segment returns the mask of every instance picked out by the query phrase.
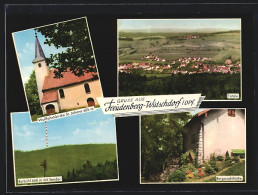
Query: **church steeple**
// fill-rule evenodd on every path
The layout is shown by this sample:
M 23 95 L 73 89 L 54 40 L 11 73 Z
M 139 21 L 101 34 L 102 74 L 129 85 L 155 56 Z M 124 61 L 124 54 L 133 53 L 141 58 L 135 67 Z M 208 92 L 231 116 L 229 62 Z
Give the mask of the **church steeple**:
M 46 61 L 46 58 L 43 51 L 38 39 L 36 32 L 35 33 L 35 39 L 36 37 L 35 46 L 35 58 L 32 62 L 34 67 L 36 78 L 37 85 L 40 101 L 40 103 L 43 97 L 43 93 L 42 90 L 44 82 L 46 76 L 48 76 L 49 72 L 49 67 Z
M 35 39 L 36 37 L 35 44 L 35 59 L 31 62 L 34 62 L 32 63 L 40 61 L 45 60 L 45 56 L 41 46 L 38 39 L 37 34 L 35 31 Z

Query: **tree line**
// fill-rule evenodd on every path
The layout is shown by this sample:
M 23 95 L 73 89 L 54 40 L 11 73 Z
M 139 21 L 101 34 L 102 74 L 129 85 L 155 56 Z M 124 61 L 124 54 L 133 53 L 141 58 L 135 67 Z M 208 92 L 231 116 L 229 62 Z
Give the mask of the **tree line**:
M 112 179 L 116 179 L 118 178 L 117 165 L 117 161 L 116 159 L 113 161 L 105 161 L 105 163 L 96 163 L 98 164 L 94 166 L 91 161 L 87 160 L 88 161 L 81 166 L 83 167 L 79 169 L 75 169 L 69 170 L 68 169 L 66 178 L 63 179 L 64 182 L 79 181 L 86 181 L 101 180 Z
M 127 74 L 129 73 L 119 73 L 119 95 L 122 96 L 152 95 L 178 94 L 185 94 L 200 93 L 207 97 L 204 99 L 215 100 L 227 99 L 227 93 L 240 93 L 240 73 L 229 74 L 217 73 L 213 73 L 191 74 L 193 75 L 185 74 L 186 75 L 181 74 L 173 75 L 165 77 L 159 77 L 153 76 L 147 77 L 147 76 L 135 73 Z

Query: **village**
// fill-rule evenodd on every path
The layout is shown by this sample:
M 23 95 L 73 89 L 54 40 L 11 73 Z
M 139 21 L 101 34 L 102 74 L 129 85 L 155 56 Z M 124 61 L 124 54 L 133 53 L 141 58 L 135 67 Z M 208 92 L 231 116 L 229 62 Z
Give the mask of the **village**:
M 224 73 L 224 74 L 228 73 L 232 74 L 235 73 L 239 73 L 241 69 L 241 64 L 239 60 L 234 64 L 230 56 L 224 63 L 216 64 L 213 63 L 215 62 L 211 62 L 212 58 L 208 57 L 182 57 L 175 60 L 167 60 L 163 58 L 160 58 L 156 55 L 150 53 L 147 55 L 142 57 L 141 60 L 151 61 L 149 62 L 140 62 L 138 63 L 134 62 L 127 64 L 119 64 L 118 69 L 119 72 L 131 73 L 132 69 L 141 69 L 150 73 L 154 73 L 154 72 L 158 73 L 175 74 L 190 74 L 213 73 Z

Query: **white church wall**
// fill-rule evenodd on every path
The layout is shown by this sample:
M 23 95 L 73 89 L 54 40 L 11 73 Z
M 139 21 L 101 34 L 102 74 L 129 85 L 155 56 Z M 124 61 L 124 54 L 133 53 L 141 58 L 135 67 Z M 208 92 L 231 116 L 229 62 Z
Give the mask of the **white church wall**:
M 92 98 L 94 99 L 95 105 L 99 105 L 96 98 L 99 97 L 103 97 L 102 92 L 100 81 L 101 80 L 95 80 L 93 81 L 85 82 L 64 87 L 58 89 L 58 100 L 60 107 L 61 110 L 66 109 L 70 109 L 75 108 L 84 107 L 88 106 L 87 101 L 87 99 L 91 97 Z M 87 83 L 88 83 L 90 87 L 90 91 L 91 91 L 89 94 L 85 92 L 84 84 Z M 63 89 L 65 97 L 63 98 L 61 98 L 59 93 L 59 89 Z

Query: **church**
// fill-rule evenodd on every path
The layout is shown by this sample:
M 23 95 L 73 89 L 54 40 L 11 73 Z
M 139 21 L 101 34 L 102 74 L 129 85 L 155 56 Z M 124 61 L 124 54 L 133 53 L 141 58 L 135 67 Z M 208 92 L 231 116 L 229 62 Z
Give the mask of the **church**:
M 43 114 L 52 114 L 70 110 L 93 106 L 99 106 L 96 97 L 103 97 L 102 89 L 98 75 L 98 73 L 93 72 L 85 73 L 81 76 L 75 76 L 72 72 L 68 70 L 63 73 L 63 77 L 59 78 L 55 78 L 55 69 L 50 69 L 43 51 L 36 34 L 35 49 L 35 58 L 32 62 L 34 66 L 39 97 L 42 110 Z

